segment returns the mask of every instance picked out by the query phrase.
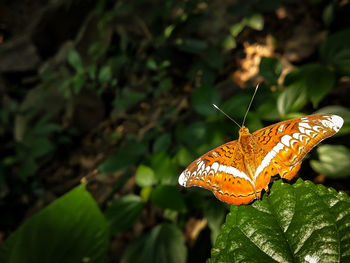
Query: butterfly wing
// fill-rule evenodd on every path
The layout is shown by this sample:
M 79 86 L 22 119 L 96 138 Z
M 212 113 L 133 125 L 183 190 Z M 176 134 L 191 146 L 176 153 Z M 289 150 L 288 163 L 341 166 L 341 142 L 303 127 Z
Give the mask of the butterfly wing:
M 245 169 L 242 153 L 238 150 L 238 142 L 235 140 L 222 145 L 205 154 L 190 164 L 181 174 L 179 178 L 179 184 L 186 187 L 197 186 L 211 190 L 219 200 L 232 204 L 240 205 L 241 204 L 246 204 L 258 197 L 255 192 L 254 183 Z
M 257 188 L 266 184 L 266 174 L 271 173 L 270 170 L 275 168 L 282 178 L 291 179 L 295 176 L 300 167 L 301 161 L 308 152 L 321 141 L 335 134 L 343 126 L 343 119 L 336 115 L 316 114 L 281 122 L 264 128 L 253 133 L 255 140 L 259 146 L 266 151 L 266 154 L 257 168 L 254 175 L 254 179 L 256 183 Z

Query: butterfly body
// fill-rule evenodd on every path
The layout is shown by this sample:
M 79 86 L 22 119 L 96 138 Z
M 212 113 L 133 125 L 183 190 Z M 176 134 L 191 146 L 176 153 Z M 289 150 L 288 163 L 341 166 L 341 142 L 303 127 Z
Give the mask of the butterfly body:
M 252 133 L 245 127 L 240 127 L 238 140 L 231 141 L 216 148 L 205 154 L 196 160 L 185 169 L 179 178 L 179 184 L 186 187 L 197 186 L 211 190 L 218 199 L 227 203 L 236 205 L 247 204 L 260 197 L 263 190 L 268 191 L 268 185 L 272 176 L 278 174 L 283 178 L 290 180 L 295 176 L 300 168 L 303 157 L 317 144 L 324 139 L 333 135 L 340 129 L 343 124 L 343 119 L 337 115 L 317 114 L 281 122 L 264 128 Z

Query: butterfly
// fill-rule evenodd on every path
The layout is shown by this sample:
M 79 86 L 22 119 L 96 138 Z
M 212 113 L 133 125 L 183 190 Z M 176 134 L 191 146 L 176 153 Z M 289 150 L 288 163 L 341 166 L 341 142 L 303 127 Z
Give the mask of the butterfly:
M 297 173 L 300 168 L 302 160 L 309 151 L 321 141 L 333 135 L 339 131 L 343 124 L 343 119 L 337 115 L 325 114 L 316 114 L 280 122 L 261 129 L 251 134 L 248 129 L 243 124 L 239 131 L 239 139 L 224 144 L 208 152 L 190 164 L 181 174 L 178 180 L 179 184 L 186 187 L 197 186 L 211 190 L 218 199 L 227 203 L 238 205 L 251 203 L 254 200 L 260 198 L 263 190 L 268 191 L 268 186 L 272 176 L 279 174 L 283 179 L 291 180 Z

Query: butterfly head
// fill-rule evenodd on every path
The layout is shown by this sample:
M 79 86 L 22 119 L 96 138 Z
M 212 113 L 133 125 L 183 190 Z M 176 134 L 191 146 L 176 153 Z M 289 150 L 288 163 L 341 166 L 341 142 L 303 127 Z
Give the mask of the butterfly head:
M 239 129 L 239 136 L 250 134 L 249 131 L 249 129 L 247 127 L 243 126 Z

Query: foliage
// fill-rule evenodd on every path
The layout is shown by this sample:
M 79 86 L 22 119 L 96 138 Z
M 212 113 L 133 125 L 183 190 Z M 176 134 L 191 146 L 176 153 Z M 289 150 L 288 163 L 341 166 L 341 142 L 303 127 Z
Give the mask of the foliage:
M 349 244 L 350 200 L 349 196 L 342 192 L 337 192 L 333 189 L 319 185 L 315 185 L 310 182 L 299 179 L 296 183 L 292 185 L 280 182 L 275 182 L 271 190 L 271 194 L 249 206 L 232 206 L 225 223 L 212 251 L 212 258 L 207 262 L 272 262 L 298 262 L 323 260 L 327 262 L 345 262 L 349 260 Z
M 184 189 L 178 185 L 178 176 L 184 168 L 200 155 L 228 140 L 236 139 L 238 129 L 211 105 L 215 104 L 241 124 L 258 79 L 260 86 L 245 124 L 252 131 L 281 120 L 321 112 L 337 114 L 345 119 L 344 125 L 338 134 L 316 149 L 304 162 L 301 177 L 312 179 L 322 173 L 326 185 L 344 185 L 349 179 L 349 153 L 350 111 L 346 88 L 349 75 L 349 28 L 338 25 L 343 9 L 338 2 L 309 1 L 308 5 L 292 0 L 224 2 L 219 4 L 194 0 L 184 1 L 167 0 L 155 3 L 151 1 L 97 1 L 84 20 L 73 40 L 61 44 L 55 55 L 38 68 L 39 83 L 30 90 L 17 84 L 15 94 L 8 92 L 0 113 L 0 132 L 5 149 L 0 165 L 0 209 L 5 213 L 0 219 L 0 234 L 10 235 L 0 247 L 0 262 L 52 262 L 64 260 L 68 262 L 105 262 L 109 243 L 112 263 L 116 256 L 118 262 L 203 262 L 209 255 L 209 247 L 215 243 L 209 262 L 270 261 L 284 262 L 322 259 L 326 262 L 336 258 L 346 261 L 348 228 L 349 198 L 342 192 L 300 180 L 295 183 L 274 182 L 270 193 L 264 194 L 263 199 L 246 206 L 230 207 L 216 200 L 210 191 L 199 189 Z M 315 13 L 307 14 L 318 30 L 331 32 L 321 42 L 317 36 L 311 53 L 295 62 L 288 59 L 286 45 L 306 39 L 314 44 L 312 36 L 296 38 L 294 34 L 309 22 L 291 20 L 296 11 L 315 7 Z M 48 196 L 61 194 L 72 188 L 82 176 L 87 176 L 95 202 L 83 185 L 75 188 L 21 224 L 35 205 Z M 239 81 L 245 67 L 254 75 Z M 300 54 L 305 49 L 302 45 L 295 48 Z M 281 18 L 284 10 L 289 19 Z M 249 53 L 257 44 L 256 53 Z M 9 207 L 16 211 L 8 213 Z
M 63 196 L 25 222 L 13 233 L 0 248 L 0 256 L 1 262 L 63 262 L 79 262 L 87 260 L 90 262 L 104 262 L 106 259 L 106 254 L 108 246 L 108 227 L 105 219 L 91 195 L 86 190 L 83 184 Z

